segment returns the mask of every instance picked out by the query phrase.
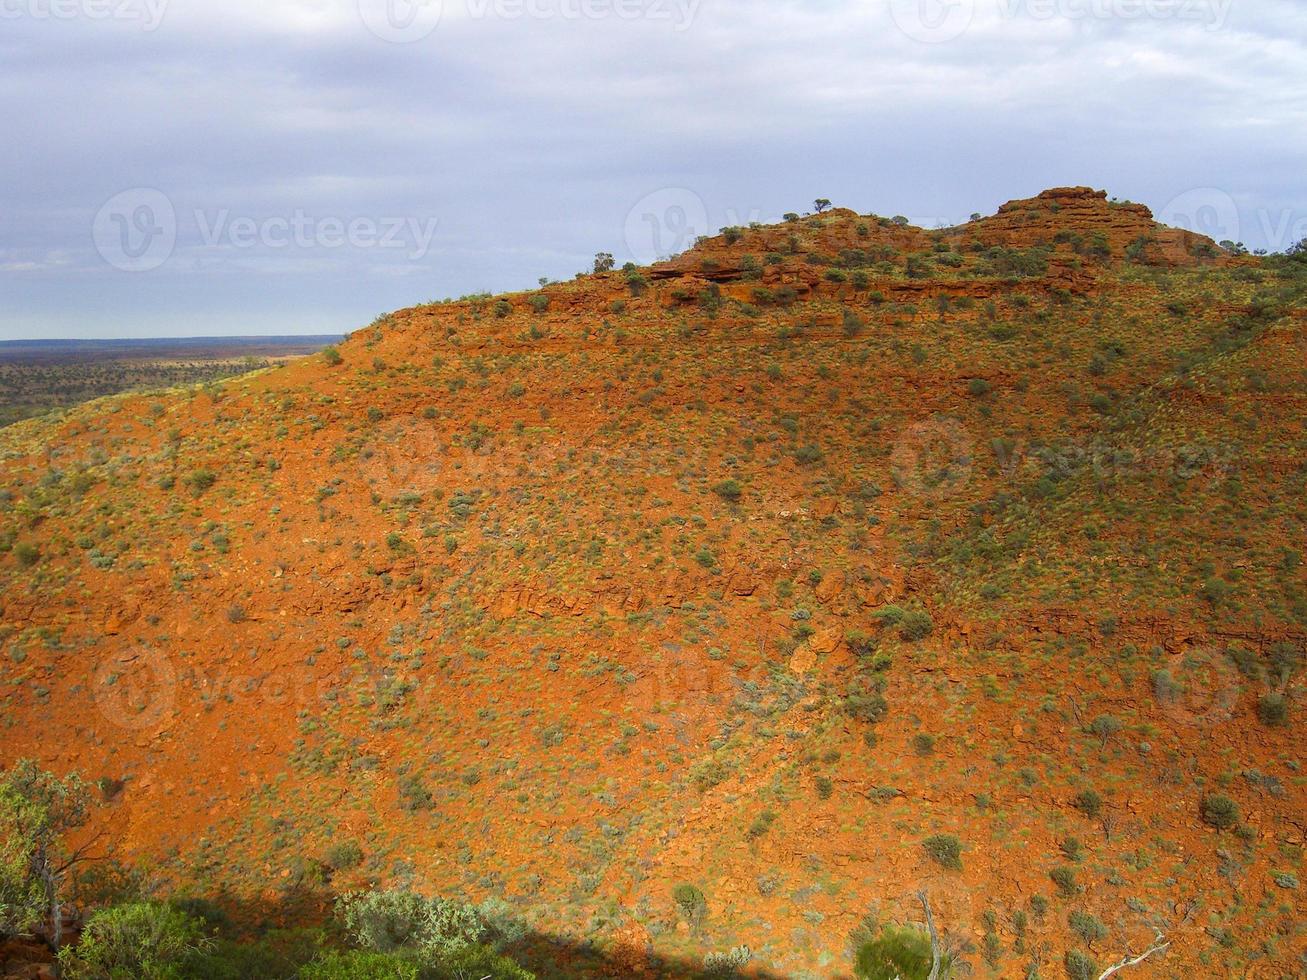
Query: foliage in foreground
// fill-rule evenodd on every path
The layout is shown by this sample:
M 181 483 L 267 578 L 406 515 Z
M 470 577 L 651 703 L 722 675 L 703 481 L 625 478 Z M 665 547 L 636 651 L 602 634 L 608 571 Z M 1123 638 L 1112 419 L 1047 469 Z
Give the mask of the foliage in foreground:
M 933 961 L 930 939 L 924 931 L 910 927 L 885 926 L 876 938 L 865 941 L 856 949 L 854 967 L 856 976 L 861 980 L 925 980 L 929 976 Z M 950 960 L 945 956 L 941 963 L 940 979 L 950 977 Z

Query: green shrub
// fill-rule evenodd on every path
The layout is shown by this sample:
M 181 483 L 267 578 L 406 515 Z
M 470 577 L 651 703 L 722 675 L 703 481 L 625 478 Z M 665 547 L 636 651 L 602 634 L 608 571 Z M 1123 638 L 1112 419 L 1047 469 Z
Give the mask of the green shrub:
M 939 834 L 926 838 L 922 843 L 928 856 L 942 867 L 952 870 L 962 870 L 961 856 L 962 852 L 962 845 L 960 839 L 954 835 L 948 834 Z
M 736 502 L 742 497 L 742 488 L 738 481 L 734 479 L 726 479 L 715 485 L 712 489 L 717 495 L 730 502 Z
M 40 550 L 35 546 L 25 541 L 14 546 L 13 553 L 19 564 L 23 567 L 30 567 L 36 564 L 40 558 Z
M 1108 929 L 1096 916 L 1080 911 L 1072 911 L 1069 917 L 1070 928 L 1088 944 L 1092 945 L 1108 936 Z
M 707 910 L 706 899 L 702 891 L 693 884 L 683 883 L 673 887 L 673 899 L 681 915 L 692 925 L 697 925 L 705 918 Z
M 210 470 L 202 468 L 194 471 L 186 477 L 186 483 L 197 498 L 216 483 L 216 475 Z
M 337 348 L 333 346 L 328 346 L 321 352 L 324 360 L 328 366 L 338 366 L 343 362 L 343 358 Z
M 1066 952 L 1064 959 L 1064 966 L 1069 980 L 1095 980 L 1099 975 L 1099 968 L 1093 959 L 1082 951 L 1073 949 Z
M 407 776 L 400 780 L 398 788 L 400 808 L 411 812 L 430 808 L 433 804 L 432 795 L 418 776 Z
M 1060 848 L 1065 857 L 1069 860 L 1075 862 L 1079 862 L 1083 860 L 1084 856 L 1084 846 L 1080 840 L 1073 837 L 1068 837 L 1061 843 Z
M 1158 669 L 1152 676 L 1154 693 L 1158 701 L 1164 704 L 1168 704 L 1174 702 L 1182 692 L 1183 688 L 1170 672 L 1164 669 Z
M 144 902 L 115 906 L 92 913 L 76 947 L 66 947 L 60 951 L 59 962 L 63 976 L 71 980 L 117 980 L 122 977 L 137 980 L 170 980 L 179 976 L 182 964 L 190 958 L 211 948 L 212 942 L 204 935 L 200 922 L 175 907 L 160 903 Z
M 869 724 L 877 724 L 886 716 L 888 708 L 887 702 L 883 695 L 885 684 L 884 676 L 864 672 L 856 675 L 851 679 L 848 692 L 841 706 L 843 711 L 854 719 Z
M 902 617 L 899 624 L 900 635 L 905 641 L 913 642 L 923 639 L 933 631 L 933 621 L 930 615 L 923 610 L 908 610 Z
M 1304 649 L 1297 644 L 1289 641 L 1274 643 L 1270 648 L 1269 656 L 1273 678 L 1277 683 L 1283 684 L 1288 682 L 1292 675 L 1302 668 L 1305 658 Z
M 632 296 L 641 296 L 648 287 L 648 281 L 632 263 L 626 270 L 626 282 L 629 290 Z
M 934 962 L 928 934 L 915 928 L 890 926 L 883 929 L 878 937 L 863 943 L 857 948 L 854 958 L 854 974 L 861 980 L 927 980 Z M 951 961 L 946 955 L 941 962 L 940 978 L 950 976 Z
M 1060 894 L 1064 897 L 1072 897 L 1078 894 L 1080 889 L 1077 883 L 1074 869 L 1068 866 L 1060 866 L 1050 871 L 1050 878 L 1057 887 Z
M 431 955 L 446 954 L 479 944 L 488 933 L 486 922 L 474 906 L 438 898 L 427 898 L 406 890 L 352 892 L 338 897 L 335 911 L 347 934 L 363 949 L 385 953 L 400 950 L 414 950 Z
M 485 946 L 474 946 L 443 954 L 425 964 L 421 974 L 423 980 L 535 980 L 535 975 L 510 959 Z
M 1090 733 L 1100 738 L 1105 746 L 1107 741 L 1122 730 L 1123 726 L 1122 722 L 1114 716 L 1107 714 L 1097 716 L 1090 724 L 1089 729 Z
M 1260 698 L 1257 705 L 1257 714 L 1262 723 L 1271 727 L 1277 727 L 1285 724 L 1288 717 L 1288 702 L 1284 695 L 1277 693 L 1271 693 Z
M 298 974 L 299 980 L 418 980 L 420 973 L 418 964 L 413 960 L 392 955 L 354 950 L 346 953 L 328 953 L 318 960 L 302 968 Z
M 549 297 L 543 293 L 532 294 L 528 299 L 528 302 L 533 311 L 538 314 L 542 314 L 548 310 L 550 302 Z
M 1103 804 L 1103 798 L 1098 792 L 1092 789 L 1086 789 L 1077 794 L 1072 801 L 1074 806 L 1090 819 L 1095 819 L 1100 815 Z
M 1202 820 L 1209 825 L 1219 830 L 1228 830 L 1236 826 L 1240 820 L 1240 812 L 1236 803 L 1228 797 L 1218 794 L 1205 797 L 1201 802 L 1200 809 Z
M 852 629 L 845 634 L 845 641 L 854 655 L 860 658 L 864 658 L 874 655 L 877 649 L 877 643 L 874 636 L 864 631 Z
M 321 930 L 311 929 L 271 930 L 257 941 L 237 941 L 233 939 L 217 939 L 210 949 L 190 955 L 181 969 L 181 976 L 187 980 L 249 980 L 253 978 L 286 978 L 302 976 L 301 971 L 322 956 L 324 936 Z M 206 908 L 207 915 L 200 915 L 211 925 L 231 926 L 226 917 L 210 908 Z M 179 907 L 184 903 L 173 902 Z
M 755 840 L 767 834 L 775 820 L 777 816 L 776 812 L 769 809 L 762 812 L 754 819 L 747 831 L 746 837 L 751 840 Z
M 727 952 L 715 952 L 705 955 L 703 973 L 708 977 L 736 977 L 752 957 L 752 950 L 746 945 L 740 945 Z
M 792 454 L 795 461 L 801 465 L 809 465 L 820 461 L 823 457 L 823 453 L 820 447 L 810 443 L 796 448 Z
M 362 863 L 364 855 L 360 846 L 356 841 L 345 841 L 333 845 L 326 851 L 325 863 L 328 867 L 336 871 L 348 870 L 357 867 Z

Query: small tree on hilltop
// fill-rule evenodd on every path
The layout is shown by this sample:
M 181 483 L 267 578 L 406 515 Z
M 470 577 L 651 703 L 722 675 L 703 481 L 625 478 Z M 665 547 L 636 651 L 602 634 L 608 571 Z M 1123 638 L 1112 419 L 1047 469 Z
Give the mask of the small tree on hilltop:
M 832 207 L 832 203 L 829 199 L 823 198 L 817 198 L 814 203 L 815 212 L 819 214 Z
M 615 267 L 615 261 L 614 257 L 611 253 L 601 252 L 596 254 L 594 262 L 594 273 L 603 273 L 612 271 Z

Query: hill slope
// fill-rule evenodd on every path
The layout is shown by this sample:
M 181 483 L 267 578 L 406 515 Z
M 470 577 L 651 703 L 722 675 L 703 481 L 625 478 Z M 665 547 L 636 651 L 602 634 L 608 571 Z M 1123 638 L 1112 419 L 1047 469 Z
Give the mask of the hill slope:
M 505 897 L 543 932 L 599 944 L 631 973 L 648 951 L 692 958 L 747 942 L 758 965 L 782 975 L 834 976 L 848 970 L 847 936 L 871 910 L 883 921 L 915 921 L 923 887 L 951 944 L 979 975 L 1060 975 L 1065 951 L 1082 948 L 1104 965 L 1166 933 L 1173 948 L 1137 973 L 1283 976 L 1303 967 L 1302 860 L 1307 799 L 1300 770 L 1304 581 L 1307 265 L 1227 255 L 1204 238 L 1154 224 L 1147 209 L 1071 187 L 1007 205 L 995 216 L 937 232 L 840 210 L 776 226 L 728 230 L 665 264 L 587 276 L 531 292 L 400 310 L 353 334 L 340 350 L 204 390 L 110 399 L 0 431 L 2 764 L 23 756 L 106 780 L 101 822 L 120 857 L 178 888 L 273 898 L 303 884 L 401 883 L 439 894 Z M 324 862 L 329 847 L 356 839 L 365 864 L 333 874 Z M 682 882 L 703 890 L 707 914 L 690 922 L 671 895 Z M 1212 796 L 1235 800 L 1239 828 L 1212 828 Z

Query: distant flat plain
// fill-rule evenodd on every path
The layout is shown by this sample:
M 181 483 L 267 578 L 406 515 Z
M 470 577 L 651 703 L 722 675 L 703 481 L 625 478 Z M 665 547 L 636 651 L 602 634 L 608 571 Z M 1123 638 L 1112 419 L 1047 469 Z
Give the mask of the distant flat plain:
M 338 335 L 0 341 L 0 426 L 119 392 L 159 389 L 203 383 L 260 369 L 286 359 L 311 353 L 343 339 Z

